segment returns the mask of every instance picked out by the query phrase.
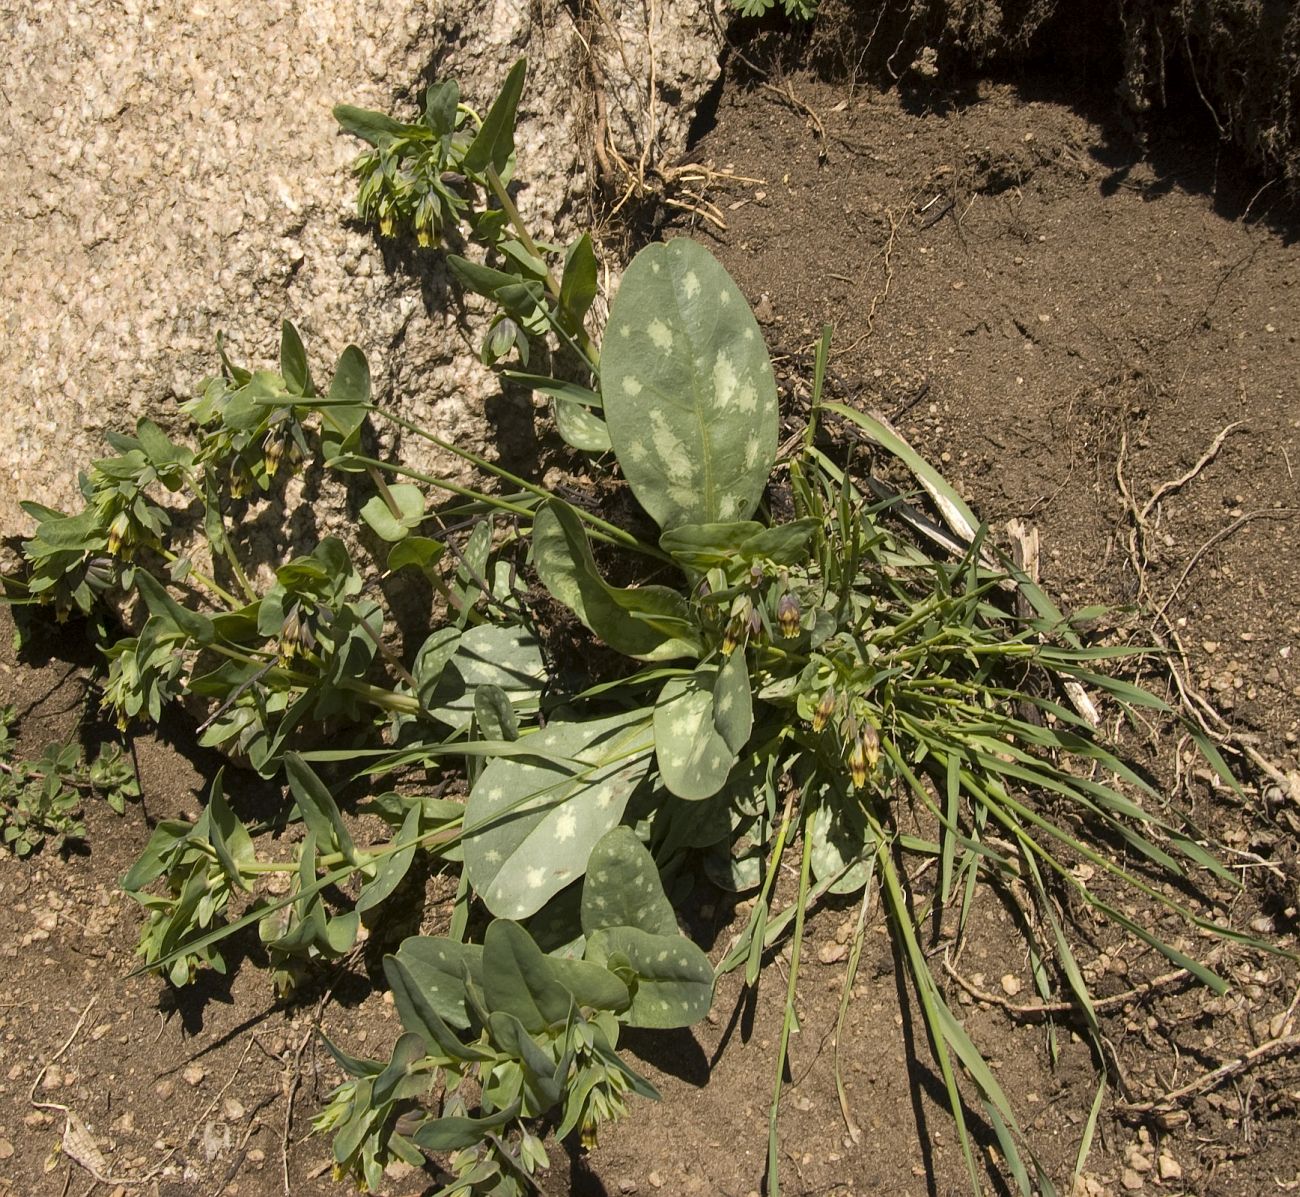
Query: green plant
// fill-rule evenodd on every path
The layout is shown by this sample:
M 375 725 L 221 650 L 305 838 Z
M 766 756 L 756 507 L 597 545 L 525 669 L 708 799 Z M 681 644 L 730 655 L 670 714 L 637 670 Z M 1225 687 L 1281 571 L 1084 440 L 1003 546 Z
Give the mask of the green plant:
M 829 329 L 819 345 L 806 428 L 780 449 L 777 388 L 761 333 L 740 291 L 706 250 L 684 239 L 646 248 L 627 266 L 600 344 L 586 326 L 598 279 L 591 239 L 550 247 L 531 237 L 508 191 L 522 63 L 481 121 L 450 83 L 430 88 L 419 124 L 340 107 L 339 122 L 371 145 L 359 161 L 361 215 L 432 246 L 453 235 L 475 244 L 484 261 L 451 258 L 459 279 L 493 306 L 484 359 L 536 369 L 505 374 L 553 399 L 558 433 L 602 468 L 612 459 L 648 519 L 622 527 L 372 404 L 365 356 L 346 349 L 325 392 L 316 389 L 297 330 L 285 322 L 278 372 L 224 365 L 187 409 L 198 436 L 190 448 L 143 420 L 85 479 L 86 509 L 69 516 L 39 507 L 17 599 L 82 612 L 136 598 L 135 627 L 106 639 L 108 704 L 123 719 L 152 718 L 178 698 L 208 703 L 203 740 L 288 783 L 287 802 L 244 823 L 217 779 L 199 820 L 162 822 L 123 884 L 146 911 L 141 965 L 184 985 L 203 967 L 226 969 L 223 944 L 256 925 L 281 993 L 355 947 L 362 924 L 377 930 L 408 878 L 447 872 L 458 885 L 447 936 L 407 939 L 384 963 L 405 1030 L 388 1062 L 334 1055 L 348 1076 L 317 1120 L 342 1171 L 374 1188 L 387 1160 L 450 1153 L 447 1195 L 520 1193 L 545 1164 L 542 1132 L 592 1134 L 646 1086 L 615 1054 L 618 1025 L 685 1026 L 708 1009 L 714 974 L 740 968 L 756 984 L 767 952 L 792 930 L 791 970 L 769 1135 L 769 1192 L 779 1192 L 776 1119 L 806 912 L 825 895 L 879 891 L 924 1016 L 975 1191 L 981 1176 L 966 1124 L 966 1097 L 982 1107 L 1018 1189 L 1051 1192 L 1000 1085 L 946 1001 L 926 950 L 928 916 L 954 906 L 960 928 L 983 893 L 1027 893 L 1023 922 L 1041 991 L 1065 990 L 1094 1041 L 1101 1032 L 1061 912 L 1073 902 L 1111 920 L 1219 991 L 1224 981 L 1079 876 L 1078 862 L 1186 924 L 1224 938 L 1243 938 L 1177 896 L 1203 872 L 1234 884 L 1205 841 L 1104 738 L 1079 691 L 1088 688 L 1120 716 L 1177 717 L 1158 697 L 1099 667 L 1133 651 L 1084 641 L 1083 628 L 1000 553 L 954 490 L 884 422 L 823 397 Z M 367 565 L 330 537 L 259 584 L 237 529 L 251 499 L 282 487 L 286 461 L 352 491 L 374 553 Z M 664 893 L 702 872 L 723 888 L 755 894 L 748 923 L 715 969 L 682 937 Z M 544 650 L 549 629 L 515 579 L 535 581 L 623 661 L 610 674 L 571 681 Z M 368 453 L 370 421 L 387 421 L 473 463 L 490 478 L 478 489 L 423 475 Z M 427 580 L 438 598 L 438 624 L 420 644 L 399 645 L 372 579 L 406 570 Z M 938 523 L 870 475 L 868 452 L 908 470 Z M 906 890 L 906 857 L 936 862 L 936 890 L 918 909 Z M 797 898 L 778 908 L 774 879 L 798 850 Z M 463 800 L 439 796 L 448 779 L 465 781 Z
M 603 835 L 591 852 L 592 866 L 581 896 L 581 951 L 547 955 L 520 924 L 502 919 L 488 924 L 481 947 L 446 937 L 411 937 L 383 964 L 404 1029 L 389 1063 L 353 1059 L 330 1044 L 330 1050 L 349 1077 L 333 1094 L 313 1126 L 333 1132 L 336 1169 L 377 1190 L 385 1164 L 393 1157 L 423 1164 L 422 1149 L 450 1154 L 451 1180 L 438 1192 L 449 1197 L 523 1194 L 548 1160 L 538 1131 L 553 1130 L 560 1139 L 577 1129 L 585 1146 L 595 1145 L 601 1123 L 624 1114 L 627 1095 L 658 1096 L 615 1052 L 620 1025 L 666 1028 L 688 1025 L 708 1011 L 714 978 L 707 957 L 680 934 L 650 854 L 626 827 Z M 430 1113 L 416 1099 L 434 1099 L 440 1108 Z
M 47 845 L 61 852 L 67 841 L 84 839 L 83 804 L 87 796 L 102 797 L 118 815 L 124 813 L 126 800 L 139 796 L 139 788 L 132 764 L 117 745 L 102 745 L 94 760 L 87 762 L 81 748 L 75 743 L 49 743 L 38 760 L 18 759 L 15 736 L 16 710 L 11 704 L 0 709 L 0 836 L 7 847 L 21 858 Z
M 787 17 L 804 20 L 811 20 L 816 14 L 819 0 L 780 0 Z M 775 5 L 775 0 L 728 0 L 732 7 L 744 17 L 758 17 L 767 13 Z

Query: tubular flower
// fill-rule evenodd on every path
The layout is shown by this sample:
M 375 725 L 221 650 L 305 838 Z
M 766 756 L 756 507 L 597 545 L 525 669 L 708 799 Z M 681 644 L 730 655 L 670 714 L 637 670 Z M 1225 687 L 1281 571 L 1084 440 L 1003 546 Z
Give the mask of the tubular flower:
M 880 758 L 880 740 L 877 730 L 871 722 L 864 720 L 860 732 L 860 742 L 869 769 L 874 773 Z
M 855 735 L 850 738 L 847 759 L 852 780 L 854 785 L 860 788 L 865 785 L 867 777 L 867 759 L 863 741 L 860 736 Z
M 836 694 L 833 686 L 828 686 L 822 694 L 813 714 L 812 723 L 813 731 L 819 733 L 823 731 L 834 712 L 836 703 Z
M 273 430 L 267 434 L 263 445 L 265 465 L 268 476 L 274 477 L 278 470 L 284 454 L 285 446 L 285 438 L 279 435 Z
M 107 536 L 107 550 L 112 555 L 129 555 L 129 548 L 131 537 L 131 526 L 129 518 L 125 511 L 120 511 L 114 518 L 110 524 Z
M 801 605 L 797 596 L 790 592 L 786 592 L 778 599 L 776 614 L 781 633 L 784 638 L 792 638 L 798 635 L 801 616 Z
M 866 719 L 860 726 L 855 716 L 851 715 L 847 721 L 844 729 L 848 747 L 847 760 L 854 785 L 860 788 L 865 785 L 869 774 L 874 772 L 879 761 L 880 751 L 879 736 L 874 726 Z

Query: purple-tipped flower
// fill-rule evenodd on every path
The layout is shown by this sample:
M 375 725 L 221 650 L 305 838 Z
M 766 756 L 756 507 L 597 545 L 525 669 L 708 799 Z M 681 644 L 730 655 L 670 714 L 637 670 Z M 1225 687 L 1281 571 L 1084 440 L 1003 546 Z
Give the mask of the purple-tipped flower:
M 866 784 L 868 774 L 874 771 L 879 760 L 880 750 L 879 736 L 874 726 L 867 720 L 859 727 L 856 719 L 851 716 L 848 722 L 847 732 L 848 746 L 848 764 L 854 785 L 860 788 Z
M 869 769 L 874 772 L 880 759 L 880 740 L 877 730 L 871 722 L 865 720 L 860 731 L 860 740 Z
M 721 649 L 723 655 L 729 655 L 741 641 L 752 635 L 756 635 L 755 625 L 757 620 L 757 630 L 761 632 L 761 619 L 757 619 L 757 612 L 748 596 L 740 595 L 733 602 Z
M 847 760 L 853 785 L 860 788 L 866 784 L 867 764 L 864 746 L 860 735 L 856 717 L 850 714 L 846 720 L 843 729 L 847 750 Z
M 792 638 L 798 635 L 800 629 L 801 605 L 797 595 L 787 590 L 778 600 L 776 613 L 780 630 L 783 637 Z
M 812 718 L 812 727 L 814 731 L 820 733 L 826 726 L 834 712 L 836 704 L 836 694 L 833 686 L 828 686 L 821 696 Z
M 267 475 L 273 478 L 278 470 L 282 460 L 285 448 L 285 439 L 272 429 L 267 435 L 264 441 L 264 457 Z
M 765 575 L 762 565 L 757 562 L 753 562 L 750 568 L 749 580 L 752 587 L 757 588 L 763 582 Z

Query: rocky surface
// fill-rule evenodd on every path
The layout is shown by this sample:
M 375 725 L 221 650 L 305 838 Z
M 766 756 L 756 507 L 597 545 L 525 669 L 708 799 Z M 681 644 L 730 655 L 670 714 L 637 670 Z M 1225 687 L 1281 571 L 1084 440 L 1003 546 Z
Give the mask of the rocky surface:
M 716 75 L 720 32 L 709 0 L 614 0 L 581 28 L 562 0 L 454 0 L 433 6 L 414 0 L 375 5 L 364 0 L 269 0 L 231 5 L 170 0 L 0 0 L 0 315 L 0 533 L 26 530 L 20 497 L 66 508 L 75 502 L 77 469 L 98 454 L 105 428 L 129 429 L 143 413 L 175 427 L 177 405 L 215 365 L 214 335 L 224 329 L 236 361 L 272 361 L 283 316 L 298 322 L 319 378 L 350 341 L 369 356 L 379 398 L 465 447 L 493 454 L 501 438 L 530 435 L 528 403 L 488 402 L 499 390 L 467 350 L 474 346 L 437 257 L 383 244 L 352 220 L 354 140 L 338 134 L 329 110 L 337 101 L 410 114 L 429 80 L 455 74 L 469 103 L 486 104 L 514 58 L 527 53 L 531 66 L 518 139 L 523 211 L 543 235 L 563 238 L 583 223 L 593 176 L 594 78 L 606 89 L 608 138 L 635 161 L 648 141 L 651 162 L 681 154 L 694 104 Z M 459 466 L 415 443 L 398 447 L 405 460 L 432 472 L 457 473 Z M 657 103 L 648 105 L 652 59 Z

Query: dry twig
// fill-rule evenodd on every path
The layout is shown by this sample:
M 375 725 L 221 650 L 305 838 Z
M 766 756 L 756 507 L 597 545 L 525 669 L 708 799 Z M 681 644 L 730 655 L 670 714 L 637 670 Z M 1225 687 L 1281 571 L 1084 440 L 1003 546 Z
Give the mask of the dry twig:
M 1142 1117 L 1153 1114 L 1168 1113 L 1187 1100 L 1214 1090 L 1226 1082 L 1272 1059 L 1290 1054 L 1300 1049 L 1300 1033 L 1270 1039 L 1237 1058 L 1204 1073 L 1184 1085 L 1168 1091 L 1158 1098 L 1138 1103 L 1125 1102 L 1117 1103 L 1116 1110 L 1125 1116 Z
M 1015 1004 L 1001 996 L 981 989 L 960 974 L 945 955 L 944 968 L 963 990 L 978 1001 L 999 1007 L 1015 1018 L 1028 1022 L 1042 1021 L 1052 1016 L 1077 1014 L 1081 1011 L 1078 1003 L 1073 1001 Z M 1169 988 L 1190 978 L 1192 974 L 1186 969 L 1179 969 L 1144 982 L 1119 994 L 1097 999 L 1093 1003 L 1093 1008 L 1098 1014 L 1117 1009 L 1157 991 Z

